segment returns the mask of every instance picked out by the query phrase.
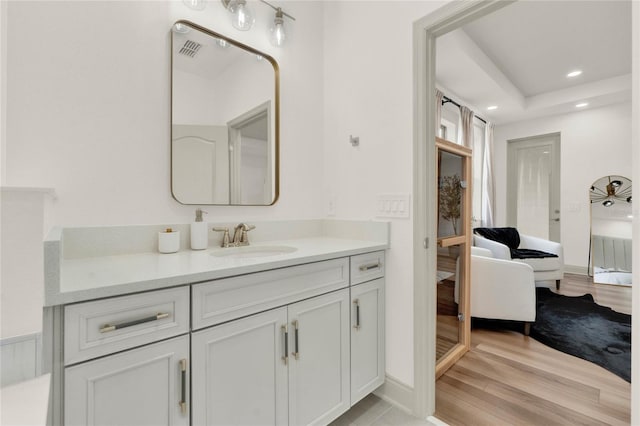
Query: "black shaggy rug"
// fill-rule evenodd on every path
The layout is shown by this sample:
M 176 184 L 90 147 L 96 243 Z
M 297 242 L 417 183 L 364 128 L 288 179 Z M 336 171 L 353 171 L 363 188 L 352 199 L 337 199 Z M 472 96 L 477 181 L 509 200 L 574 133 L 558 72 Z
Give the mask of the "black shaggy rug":
M 574 297 L 559 295 L 546 288 L 537 288 L 536 322 L 531 326 L 530 336 L 542 343 L 562 352 L 588 360 L 608 370 L 629 382 L 631 381 L 631 315 L 616 312 L 609 308 L 596 304 L 590 294 Z M 473 318 L 472 327 L 495 329 L 509 329 L 523 333 L 523 322 L 478 319 Z
M 595 303 L 592 295 L 586 294 L 582 296 L 572 297 L 557 294 L 546 288 L 537 288 L 536 320 L 531 329 L 530 336 L 550 347 L 595 363 L 617 375 L 629 382 L 631 381 L 631 316 L 613 310 Z

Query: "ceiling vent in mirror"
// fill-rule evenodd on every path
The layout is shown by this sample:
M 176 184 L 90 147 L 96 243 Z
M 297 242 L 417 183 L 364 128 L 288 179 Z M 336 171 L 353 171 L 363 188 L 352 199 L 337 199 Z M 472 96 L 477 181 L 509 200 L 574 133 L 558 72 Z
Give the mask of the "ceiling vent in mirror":
M 187 40 L 184 45 L 183 45 L 179 51 L 180 54 L 193 58 L 194 58 L 202 46 L 201 44 L 190 40 Z

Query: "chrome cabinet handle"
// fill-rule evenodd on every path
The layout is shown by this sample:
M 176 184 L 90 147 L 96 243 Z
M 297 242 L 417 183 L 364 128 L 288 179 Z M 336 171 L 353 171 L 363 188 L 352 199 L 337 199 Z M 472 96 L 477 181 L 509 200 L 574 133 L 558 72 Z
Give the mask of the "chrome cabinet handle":
M 181 399 L 179 402 L 179 404 L 182 414 L 187 414 L 186 389 L 186 380 L 187 360 L 185 359 L 180 360 L 181 376 Z
M 283 331 L 284 337 L 284 354 L 282 357 L 285 366 L 286 365 L 288 364 L 288 329 L 287 325 L 283 325 L 282 324 L 281 329 Z
M 359 268 L 360 271 L 367 271 L 373 269 L 378 268 L 382 265 L 381 264 L 378 260 L 378 262 L 374 264 L 361 265 Z
M 353 302 L 354 305 L 356 309 L 356 323 L 354 326 L 355 329 L 358 330 L 360 329 L 360 310 L 359 299 L 355 299 Z
M 105 324 L 99 328 L 100 333 L 104 333 L 113 331 L 137 325 L 149 322 L 155 321 L 169 317 L 170 313 L 159 313 L 155 315 L 131 321 L 118 324 Z
M 292 354 L 297 361 L 299 358 L 299 337 L 298 333 L 299 329 L 299 324 L 297 320 L 296 320 L 291 323 L 294 327 L 294 352 L 292 352 Z

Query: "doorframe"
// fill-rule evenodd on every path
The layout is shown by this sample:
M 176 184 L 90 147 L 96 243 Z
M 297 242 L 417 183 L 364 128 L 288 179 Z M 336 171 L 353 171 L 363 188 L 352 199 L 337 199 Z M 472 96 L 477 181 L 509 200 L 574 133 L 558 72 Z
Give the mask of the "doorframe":
M 437 219 L 432 212 L 436 211 L 436 155 L 435 138 L 436 134 L 435 115 L 435 80 L 436 38 L 441 36 L 467 23 L 514 3 L 516 0 L 480 0 L 464 1 L 460 0 L 449 3 L 417 21 L 413 24 L 413 97 L 413 151 L 414 237 L 413 245 L 414 275 L 414 369 L 413 414 L 423 419 L 435 413 L 435 356 L 436 328 L 435 324 L 436 312 L 436 259 Z
M 456 1 L 447 4 L 415 22 L 413 26 L 413 112 L 413 150 L 414 238 L 413 247 L 414 269 L 414 385 L 413 393 L 414 403 L 413 413 L 422 419 L 435 412 L 435 354 L 433 350 L 435 343 L 435 252 L 433 242 L 426 251 L 423 243 L 426 238 L 435 242 L 436 230 L 435 219 L 426 213 L 435 209 L 435 178 L 435 138 L 426 135 L 435 135 L 435 38 L 514 2 L 515 0 Z M 640 351 L 636 351 L 640 337 L 640 316 L 637 311 L 640 306 L 640 291 L 633 291 L 632 336 L 633 341 L 632 360 L 631 424 L 640 424 L 640 410 L 633 409 L 634 405 L 640 405 L 640 367 Z M 640 33 L 640 2 L 633 1 L 632 6 L 632 117 L 640 115 Z M 640 159 L 640 121 L 632 120 L 631 142 L 633 159 Z M 633 235 L 640 235 L 640 214 L 633 216 Z M 634 280 L 640 283 L 640 262 L 636 261 L 634 265 Z M 633 168 L 632 180 L 640 182 L 640 166 Z M 640 238 L 634 238 L 633 250 L 640 253 Z M 640 200 L 640 185 L 633 189 L 633 197 Z
M 561 133 L 559 132 L 544 134 L 507 140 L 507 187 L 506 222 L 507 226 L 517 227 L 517 178 L 515 174 L 517 170 L 513 156 L 516 149 L 513 144 L 523 142 L 537 142 L 552 139 L 553 161 L 551 165 L 552 169 L 557 173 L 557 182 L 552 190 L 556 192 L 558 202 L 557 207 L 561 211 L 561 184 L 562 180 L 561 175 L 562 171 L 561 166 Z M 562 221 L 560 221 L 557 240 L 553 240 L 549 234 L 549 239 L 560 243 L 562 239 Z M 551 214 L 549 218 L 551 221 Z

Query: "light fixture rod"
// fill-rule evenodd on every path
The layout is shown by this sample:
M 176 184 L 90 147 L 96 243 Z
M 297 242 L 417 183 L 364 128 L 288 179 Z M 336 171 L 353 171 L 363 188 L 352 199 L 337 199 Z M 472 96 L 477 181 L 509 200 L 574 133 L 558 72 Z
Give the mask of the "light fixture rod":
M 266 4 L 275 10 L 280 12 L 285 16 L 295 21 L 295 18 L 289 14 L 283 11 L 282 8 L 277 7 L 264 0 L 260 0 L 261 2 Z M 224 2 L 225 0 L 221 0 Z M 231 0 L 227 0 L 227 2 Z

